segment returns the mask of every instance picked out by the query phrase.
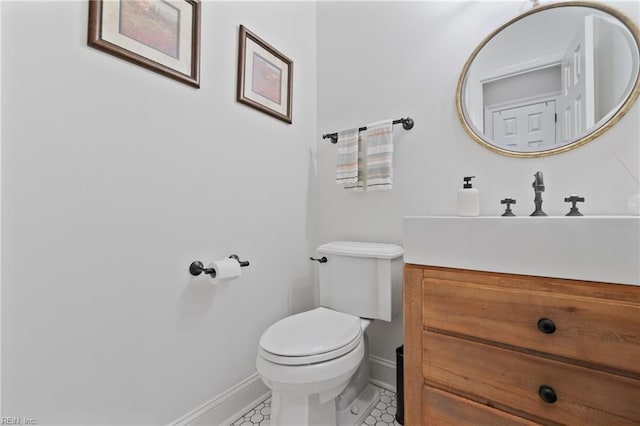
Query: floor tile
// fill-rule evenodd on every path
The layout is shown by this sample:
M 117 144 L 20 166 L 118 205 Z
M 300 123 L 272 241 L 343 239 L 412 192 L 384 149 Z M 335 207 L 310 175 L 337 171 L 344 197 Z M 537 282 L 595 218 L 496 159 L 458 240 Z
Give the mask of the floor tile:
M 397 408 L 396 396 L 395 392 L 376 386 L 381 394 L 379 401 L 362 424 L 364 426 L 401 426 L 395 419 Z M 242 416 L 233 422 L 230 426 L 270 426 L 271 399 L 270 397 L 248 411 Z

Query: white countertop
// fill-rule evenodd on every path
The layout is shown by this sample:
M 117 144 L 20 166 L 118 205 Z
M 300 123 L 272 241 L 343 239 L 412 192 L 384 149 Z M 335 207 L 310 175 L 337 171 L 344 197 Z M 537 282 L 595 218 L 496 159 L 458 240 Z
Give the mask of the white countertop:
M 413 216 L 403 218 L 404 262 L 408 263 L 476 270 L 635 285 L 640 285 L 640 216 L 592 216 L 574 217 L 558 216 L 536 217 L 467 217 L 445 216 Z

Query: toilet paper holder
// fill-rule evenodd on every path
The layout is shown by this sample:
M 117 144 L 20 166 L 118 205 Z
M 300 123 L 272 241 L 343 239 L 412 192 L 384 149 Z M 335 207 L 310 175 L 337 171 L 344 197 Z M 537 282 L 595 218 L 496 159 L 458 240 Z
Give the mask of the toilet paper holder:
M 212 268 L 205 268 L 202 262 L 199 261 L 195 261 L 190 264 L 189 271 L 192 276 L 197 276 L 204 272 L 204 273 L 209 275 L 214 279 L 216 275 L 216 271 Z M 233 254 L 228 257 L 235 259 L 239 263 L 241 267 L 245 267 L 250 265 L 249 261 L 241 261 L 237 255 Z

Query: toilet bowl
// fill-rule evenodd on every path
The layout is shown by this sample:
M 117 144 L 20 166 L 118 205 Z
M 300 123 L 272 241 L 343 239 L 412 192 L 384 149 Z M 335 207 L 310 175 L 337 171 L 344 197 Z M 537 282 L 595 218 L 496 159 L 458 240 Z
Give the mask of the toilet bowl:
M 310 311 L 288 317 L 272 325 L 261 337 L 256 366 L 259 373 L 266 385 L 272 390 L 271 417 L 271 425 L 328 425 L 337 424 L 337 409 L 335 400 L 350 384 L 355 373 L 361 366 L 365 358 L 365 331 L 371 321 L 321 307 Z M 361 388 L 352 392 L 355 396 L 360 393 Z
M 320 307 L 284 318 L 269 327 L 260 338 L 256 363 L 257 370 L 263 381 L 272 391 L 271 426 L 346 425 L 361 424 L 364 417 L 377 402 L 378 394 L 369 383 L 367 326 L 375 319 L 390 321 L 401 312 L 402 247 L 390 244 L 339 241 L 326 244 L 317 249 L 328 260 L 320 266 L 319 281 Z

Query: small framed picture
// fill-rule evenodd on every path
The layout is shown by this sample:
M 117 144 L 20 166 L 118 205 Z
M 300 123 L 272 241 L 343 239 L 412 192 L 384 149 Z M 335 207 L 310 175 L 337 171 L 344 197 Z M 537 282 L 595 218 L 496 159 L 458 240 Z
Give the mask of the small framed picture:
M 293 61 L 241 25 L 239 31 L 238 72 L 237 83 L 237 100 L 243 103 L 288 123 L 292 123 L 292 93 Z
M 200 0 L 89 0 L 88 45 L 143 67 L 199 89 L 200 19 Z

